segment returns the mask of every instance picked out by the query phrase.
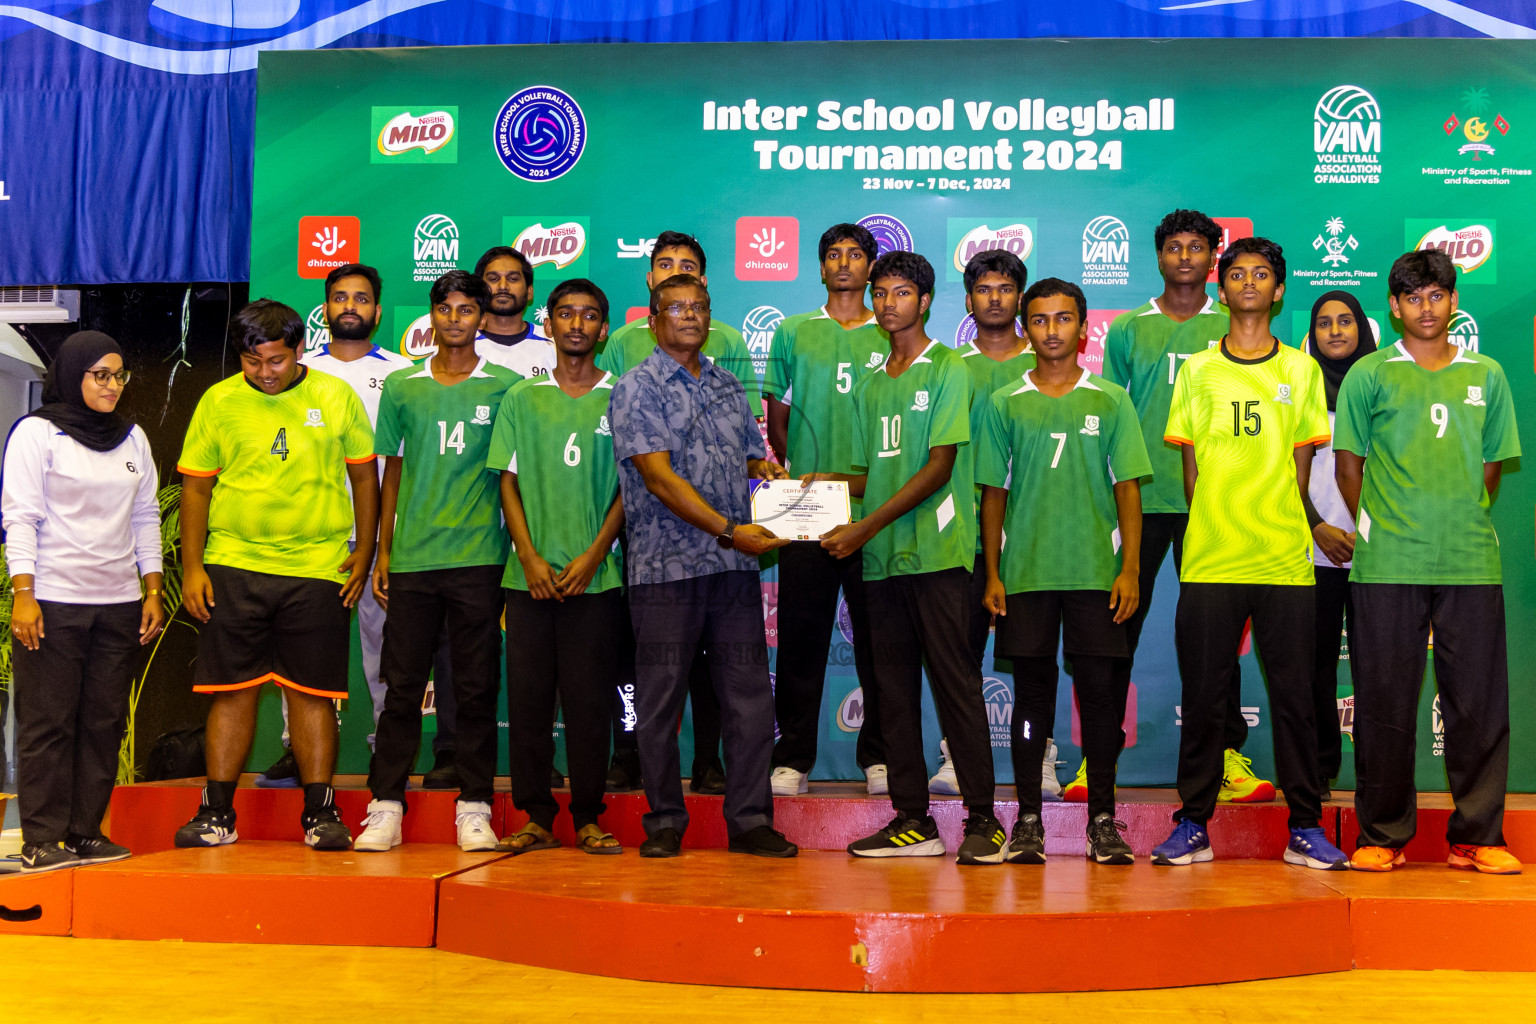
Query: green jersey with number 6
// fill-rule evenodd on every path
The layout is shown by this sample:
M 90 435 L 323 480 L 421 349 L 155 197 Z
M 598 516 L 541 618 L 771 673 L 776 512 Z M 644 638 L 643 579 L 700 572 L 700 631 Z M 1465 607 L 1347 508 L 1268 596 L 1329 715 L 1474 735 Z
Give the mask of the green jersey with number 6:
M 568 396 L 550 376 L 515 383 L 501 402 L 486 467 L 497 481 L 502 471 L 514 472 L 534 547 L 557 574 L 592 545 L 618 493 L 618 480 L 611 430 L 607 414 L 614 376 L 608 372 L 590 391 L 579 397 Z M 617 544 L 604 556 L 585 593 L 597 593 L 619 587 L 623 581 Z M 530 588 L 515 550 L 507 558 L 503 587 L 525 591 Z
M 822 309 L 785 318 L 776 328 L 771 342 L 764 382 L 764 393 L 791 407 L 787 428 L 787 462 L 792 474 L 852 472 L 848 463 L 853 427 L 853 394 L 857 386 L 884 362 L 889 350 L 889 339 L 872 318 L 864 324 L 849 331 Z M 858 516 L 861 503 L 854 501 L 854 516 Z
M 498 479 L 485 471 L 496 416 L 505 392 L 522 377 L 507 368 L 481 360 L 469 377 L 449 387 L 433 377 L 430 358 L 418 366 L 403 368 L 386 378 L 377 421 L 374 450 L 381 456 L 404 456 L 390 559 L 390 571 L 405 572 L 504 564 L 510 542 L 502 520 Z
M 738 330 L 723 321 L 712 319 L 701 353 L 738 378 L 745 388 L 753 416 L 759 418 L 764 416 L 762 391 L 750 352 Z M 626 324 L 611 333 L 595 360 L 597 367 L 617 377 L 628 372 L 649 356 L 656 346 L 656 338 L 644 318 Z
M 1229 321 L 1225 307 L 1208 298 L 1203 310 L 1182 324 L 1165 315 L 1155 299 L 1114 319 L 1105 336 L 1103 377 L 1127 390 L 1136 409 L 1153 471 L 1153 479 L 1141 489 L 1144 513 L 1188 513 L 1182 483 L 1181 455 L 1164 444 L 1164 434 L 1179 367 L 1193 354 L 1215 346 L 1228 330 Z
M 1503 369 L 1491 357 L 1458 349 L 1451 364 L 1432 372 L 1418 365 L 1400 341 L 1359 361 L 1346 376 L 1338 396 L 1334 447 L 1366 458 L 1351 580 L 1363 583 L 1472 585 L 1502 583 L 1499 545 L 1490 516 L 1490 498 L 1485 487 L 1484 465 L 1521 455 L 1513 401 Z
M 1057 398 L 1044 395 L 1029 378 L 1002 388 L 987 400 L 982 434 L 977 438 L 977 483 L 1009 490 L 1002 532 L 1007 539 L 1001 553 L 1000 574 L 1006 593 L 1049 590 L 1110 590 L 1121 568 L 1118 512 L 1113 490 L 1115 482 L 1145 478 L 1152 472 L 1135 411 L 1126 391 L 1086 370 L 1070 392 Z
M 1164 439 L 1194 448 L 1198 473 L 1183 550 L 1180 582 L 1313 585 L 1312 540 L 1298 486 L 1295 449 L 1314 446 L 1330 438 L 1322 373 L 1316 359 L 1278 342 L 1272 353 L 1257 360 L 1237 360 L 1220 347 L 1193 354 L 1179 370 Z
M 960 566 L 969 571 L 975 564 L 974 460 L 969 447 L 970 378 L 957 352 L 933 340 L 899 377 L 890 377 L 884 365 L 861 382 L 854 393 L 852 447 L 847 458 L 854 472 L 868 473 L 863 500 L 865 510 L 877 510 L 928 463 L 932 446 L 959 445 L 950 481 L 875 535 L 863 548 L 863 575 L 866 580 L 930 573 Z
M 1023 381 L 1027 372 L 1036 366 L 1034 353 L 1028 350 L 1004 361 L 992 360 L 972 342 L 959 351 L 962 361 L 971 377 L 970 421 L 973 455 L 979 459 L 981 448 L 980 443 L 992 397 L 999 389 L 1011 384 L 1016 386 Z M 978 517 L 979 521 L 980 480 L 978 475 L 976 488 Z M 977 555 L 981 553 L 979 528 L 977 534 Z
M 345 380 L 305 367 L 301 378 L 278 395 L 267 395 L 238 374 L 212 385 L 199 401 L 188 430 L 177 469 L 186 476 L 218 477 L 212 493 L 204 561 L 261 573 L 338 581 L 345 578 L 336 571 L 348 556 L 348 540 L 355 522 L 345 465 L 373 462 L 372 435 L 364 406 Z

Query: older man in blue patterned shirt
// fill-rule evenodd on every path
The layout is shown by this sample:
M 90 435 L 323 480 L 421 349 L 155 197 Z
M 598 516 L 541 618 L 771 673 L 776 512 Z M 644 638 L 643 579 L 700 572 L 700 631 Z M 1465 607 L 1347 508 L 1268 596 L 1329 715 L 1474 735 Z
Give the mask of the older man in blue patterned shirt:
M 657 339 L 656 350 L 615 384 L 609 412 L 628 534 L 629 597 L 636 640 L 637 736 L 648 804 L 641 857 L 677 856 L 689 818 L 684 802 L 676 730 L 695 648 L 703 644 L 720 704 L 727 775 L 724 811 L 732 852 L 779 857 L 795 856 L 797 849 L 774 830 L 769 778 L 774 716 L 762 612 L 757 556 L 788 542 L 751 523 L 749 478 L 784 478 L 785 469 L 769 461 L 741 381 L 700 354 L 710 323 L 709 295 L 702 280 L 684 273 L 658 283 L 651 294 L 649 324 Z

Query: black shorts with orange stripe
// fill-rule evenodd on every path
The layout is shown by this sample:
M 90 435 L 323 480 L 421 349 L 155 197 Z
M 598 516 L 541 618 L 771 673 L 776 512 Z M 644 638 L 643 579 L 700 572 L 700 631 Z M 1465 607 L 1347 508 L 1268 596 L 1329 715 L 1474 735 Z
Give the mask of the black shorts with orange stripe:
M 338 583 L 311 578 L 265 574 L 223 565 L 206 565 L 214 596 L 209 622 L 200 628 L 193 691 L 200 693 L 217 693 L 256 687 L 269 681 L 292 690 L 326 698 L 347 698 L 350 648 L 350 611 L 341 601 Z

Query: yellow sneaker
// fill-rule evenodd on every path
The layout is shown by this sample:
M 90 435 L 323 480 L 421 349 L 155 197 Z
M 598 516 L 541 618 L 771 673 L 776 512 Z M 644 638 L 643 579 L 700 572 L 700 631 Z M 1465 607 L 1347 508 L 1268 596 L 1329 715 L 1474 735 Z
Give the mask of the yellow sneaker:
M 1276 800 L 1276 791 L 1273 783 L 1254 777 L 1251 772 L 1251 760 L 1230 747 L 1224 751 L 1224 777 L 1218 797 L 1219 802 L 1270 802 Z
M 1086 777 L 1086 758 L 1080 764 L 1072 781 L 1062 790 L 1062 800 L 1069 802 L 1081 802 L 1086 803 L 1088 798 L 1088 787 Z
M 1454 844 L 1450 848 L 1448 866 L 1458 868 L 1493 874 L 1520 874 L 1522 870 L 1521 862 L 1503 846 L 1481 846 Z

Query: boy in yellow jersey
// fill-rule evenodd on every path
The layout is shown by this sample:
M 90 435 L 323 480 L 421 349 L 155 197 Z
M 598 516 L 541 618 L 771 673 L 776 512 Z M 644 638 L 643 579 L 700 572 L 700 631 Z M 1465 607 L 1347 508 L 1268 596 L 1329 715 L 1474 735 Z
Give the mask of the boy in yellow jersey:
M 206 735 L 207 782 L 199 812 L 174 836 L 177 847 L 218 846 L 237 841 L 232 798 L 252 740 L 261 683 L 271 680 L 288 692 L 292 744 L 305 794 L 302 821 L 306 845 L 323 850 L 349 849 L 352 839 L 336 808 L 331 784 L 338 734 L 332 700 L 347 698 L 350 610 L 361 597 L 374 555 L 378 515 L 378 486 L 368 414 L 347 382 L 299 364 L 306 332 L 303 318 L 282 303 L 263 299 L 246 306 L 230 321 L 230 343 L 240 354 L 242 373 L 215 384 L 201 399 L 190 424 L 178 468 L 184 477 L 181 522 L 185 606 L 201 624 L 193 691 L 213 695 Z M 348 539 L 355 527 L 356 547 L 349 554 Z
M 1223 726 L 1244 623 L 1250 618 L 1267 674 L 1278 776 L 1291 812 L 1285 861 L 1323 870 L 1345 870 L 1349 862 L 1319 828 L 1321 808 L 1314 712 L 1311 701 L 1314 601 L 1308 485 L 1315 444 L 1329 440 L 1323 378 L 1315 359 L 1282 344 L 1269 332 L 1273 307 L 1284 295 L 1285 261 L 1280 246 L 1263 237 L 1235 240 L 1218 262 L 1218 281 L 1230 318 L 1229 331 L 1217 347 L 1192 354 L 1178 373 L 1164 440 L 1180 445 L 1190 518 L 1184 544 L 1176 633 L 1183 692 L 1178 784 L 1182 801 L 1172 835 L 1153 850 L 1153 864 L 1184 865 L 1213 858 L 1205 826 L 1214 811 L 1223 777 Z

